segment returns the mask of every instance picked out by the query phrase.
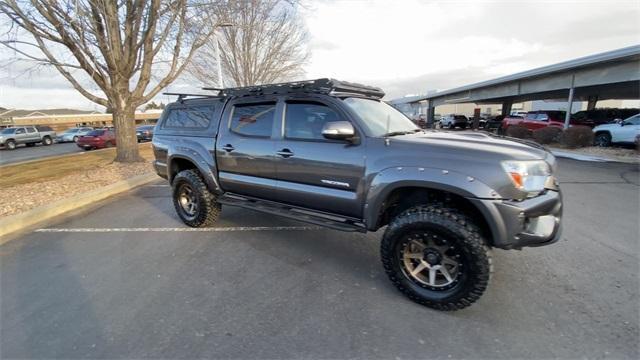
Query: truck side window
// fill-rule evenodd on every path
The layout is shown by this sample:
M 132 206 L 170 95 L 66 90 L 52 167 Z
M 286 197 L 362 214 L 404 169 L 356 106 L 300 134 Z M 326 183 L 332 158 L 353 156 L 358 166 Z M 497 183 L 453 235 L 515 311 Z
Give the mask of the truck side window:
M 183 109 L 174 109 L 170 111 L 162 127 L 175 128 L 208 128 L 209 125 L 214 113 L 214 108 L 210 106 L 196 106 Z
M 276 102 L 270 102 L 268 103 L 239 104 L 234 106 L 230 127 L 231 131 L 235 132 L 242 135 L 264 137 L 269 137 L 271 136 L 275 112 Z
M 339 120 L 338 114 L 333 110 L 324 104 L 313 102 L 298 102 L 288 101 L 286 106 L 285 125 L 285 137 L 295 139 L 318 140 L 326 140 L 322 134 L 322 130 L 325 123 Z
M 16 130 L 15 133 L 16 134 L 23 134 L 25 133 L 25 129 L 24 128 L 20 128 Z
M 27 133 L 35 133 L 36 131 L 36 129 L 34 128 L 25 128 L 27 129 Z

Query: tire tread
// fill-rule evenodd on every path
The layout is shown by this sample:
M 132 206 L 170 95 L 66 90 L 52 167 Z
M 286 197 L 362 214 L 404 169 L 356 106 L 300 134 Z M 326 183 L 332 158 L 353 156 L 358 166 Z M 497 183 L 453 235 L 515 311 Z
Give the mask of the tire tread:
M 394 218 L 385 231 L 381 244 L 381 257 L 384 269 L 392 283 L 411 300 L 422 305 L 442 311 L 453 311 L 462 309 L 471 305 L 480 298 L 488 286 L 492 270 L 492 261 L 490 249 L 486 244 L 479 227 L 474 224 L 465 214 L 454 208 L 449 208 L 442 204 L 416 206 L 405 211 Z M 448 227 L 453 231 L 463 235 L 463 241 L 475 263 L 475 267 L 480 270 L 473 275 L 476 279 L 466 293 L 462 294 L 452 301 L 434 301 L 418 294 L 413 290 L 405 285 L 399 276 L 405 276 L 398 273 L 398 269 L 394 268 L 393 259 L 396 241 L 404 230 L 419 223 L 430 223 Z
M 172 197 L 175 210 L 185 224 L 192 227 L 211 227 L 217 220 L 221 211 L 221 207 L 217 202 L 216 196 L 210 192 L 200 174 L 197 170 L 193 169 L 180 171 L 173 179 L 173 195 Z M 175 184 L 183 179 L 189 183 L 195 191 L 198 193 L 201 200 L 199 205 L 200 209 L 198 216 L 195 219 L 191 220 L 186 219 L 181 216 L 179 205 L 175 198 Z

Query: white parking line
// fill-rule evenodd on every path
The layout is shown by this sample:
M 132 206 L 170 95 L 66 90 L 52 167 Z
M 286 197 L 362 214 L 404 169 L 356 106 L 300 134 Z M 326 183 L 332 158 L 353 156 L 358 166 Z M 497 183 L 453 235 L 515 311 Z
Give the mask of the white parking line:
M 253 231 L 293 231 L 316 230 L 322 229 L 321 227 L 311 226 L 277 226 L 273 227 L 231 227 L 209 228 L 43 228 L 35 230 L 35 232 L 46 233 L 97 233 L 120 232 L 230 232 Z

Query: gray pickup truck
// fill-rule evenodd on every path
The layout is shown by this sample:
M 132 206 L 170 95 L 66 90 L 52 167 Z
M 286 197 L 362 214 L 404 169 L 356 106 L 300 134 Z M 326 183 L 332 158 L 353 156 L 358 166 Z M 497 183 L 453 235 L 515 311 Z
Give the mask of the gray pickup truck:
M 53 144 L 53 139 L 56 139 L 56 134 L 50 127 L 44 127 L 27 126 L 23 127 L 14 127 L 2 129 L 0 132 L 0 147 L 3 147 L 9 150 L 13 150 L 18 146 L 16 145 L 24 144 L 29 147 L 40 143 L 46 146 Z
M 386 226 L 381 242 L 382 264 L 392 283 L 413 301 L 440 310 L 457 310 L 468 306 L 480 298 L 489 283 L 491 268 L 490 248 L 513 249 L 551 244 L 560 238 L 562 206 L 561 193 L 553 173 L 556 166 L 555 156 L 534 143 L 476 132 L 443 132 L 422 130 L 401 113 L 381 100 L 385 94 L 378 88 L 328 79 L 220 90 L 212 96 L 180 94 L 178 100 L 167 107 L 156 126 L 153 142 L 156 173 L 170 181 L 175 210 L 184 223 L 193 227 L 211 226 L 219 216 L 222 205 L 256 210 L 344 231 L 375 231 Z

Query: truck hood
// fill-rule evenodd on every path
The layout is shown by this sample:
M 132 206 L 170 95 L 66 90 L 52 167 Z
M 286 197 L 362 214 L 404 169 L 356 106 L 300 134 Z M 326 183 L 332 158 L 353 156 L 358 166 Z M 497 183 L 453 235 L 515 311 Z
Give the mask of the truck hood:
M 478 156 L 483 153 L 492 153 L 503 159 L 526 160 L 543 159 L 547 159 L 549 153 L 544 147 L 532 141 L 501 136 L 478 132 L 459 132 L 428 131 L 426 132 L 396 137 L 392 139 L 402 142 L 406 142 L 406 145 L 413 144 L 416 146 L 427 146 L 432 148 L 449 149 L 449 153 L 457 153 L 461 152 L 474 154 Z

